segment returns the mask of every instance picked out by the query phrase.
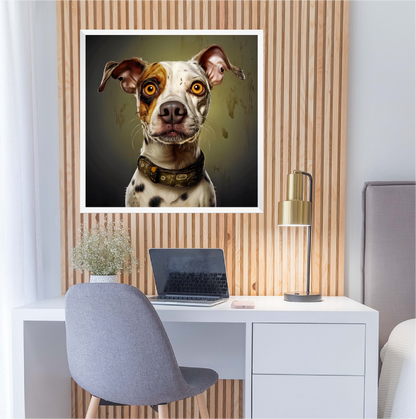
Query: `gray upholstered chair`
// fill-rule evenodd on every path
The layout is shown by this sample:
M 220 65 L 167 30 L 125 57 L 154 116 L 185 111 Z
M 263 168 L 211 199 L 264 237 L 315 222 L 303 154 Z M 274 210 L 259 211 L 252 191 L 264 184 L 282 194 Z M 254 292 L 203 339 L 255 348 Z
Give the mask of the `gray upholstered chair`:
M 211 369 L 179 367 L 166 332 L 156 311 L 143 293 L 136 288 L 126 284 L 79 284 L 71 287 L 66 294 L 65 304 L 68 361 L 71 374 L 76 383 L 93 395 L 88 409 L 87 418 L 96 417 L 99 404 L 101 399 L 117 404 L 136 406 L 158 405 L 159 418 L 168 418 L 168 403 L 196 396 L 201 417 L 209 418 L 204 392 L 218 381 L 218 374 Z

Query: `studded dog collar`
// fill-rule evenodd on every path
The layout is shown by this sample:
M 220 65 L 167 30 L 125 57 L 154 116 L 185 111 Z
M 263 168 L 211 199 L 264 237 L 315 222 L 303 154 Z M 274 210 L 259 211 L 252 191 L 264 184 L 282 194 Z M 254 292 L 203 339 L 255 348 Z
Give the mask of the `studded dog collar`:
M 176 187 L 181 188 L 194 186 L 196 184 L 200 181 L 203 175 L 205 157 L 201 150 L 200 156 L 196 162 L 190 166 L 179 170 L 172 170 L 163 168 L 154 164 L 151 160 L 144 156 L 139 156 L 138 161 L 138 167 L 139 171 L 149 178 L 154 183 L 159 183 L 166 186 Z

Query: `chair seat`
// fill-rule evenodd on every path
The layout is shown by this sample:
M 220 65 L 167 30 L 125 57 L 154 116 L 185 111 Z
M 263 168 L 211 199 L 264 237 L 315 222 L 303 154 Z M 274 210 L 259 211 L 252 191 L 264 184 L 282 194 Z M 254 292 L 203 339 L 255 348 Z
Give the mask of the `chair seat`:
M 213 370 L 205 368 L 183 367 L 179 367 L 185 381 L 189 388 L 189 392 L 183 394 L 182 397 L 183 398 L 193 397 L 205 391 L 217 382 L 219 377 L 217 373 Z M 125 406 L 124 404 L 116 403 L 101 399 L 100 405 L 111 406 Z M 158 405 L 151 405 L 152 409 L 158 412 Z
M 189 394 L 187 397 L 195 396 L 205 391 L 217 382 L 219 377 L 217 373 L 213 370 L 205 368 L 179 367 L 184 379 L 191 390 L 192 394 Z

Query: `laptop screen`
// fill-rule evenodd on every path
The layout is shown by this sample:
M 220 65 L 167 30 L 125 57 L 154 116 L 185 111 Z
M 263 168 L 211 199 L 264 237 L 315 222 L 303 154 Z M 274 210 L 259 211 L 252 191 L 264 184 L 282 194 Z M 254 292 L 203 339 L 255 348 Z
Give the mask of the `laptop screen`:
M 167 295 L 221 296 L 223 298 L 229 298 L 223 249 L 149 249 L 150 256 L 157 290 L 160 296 Z

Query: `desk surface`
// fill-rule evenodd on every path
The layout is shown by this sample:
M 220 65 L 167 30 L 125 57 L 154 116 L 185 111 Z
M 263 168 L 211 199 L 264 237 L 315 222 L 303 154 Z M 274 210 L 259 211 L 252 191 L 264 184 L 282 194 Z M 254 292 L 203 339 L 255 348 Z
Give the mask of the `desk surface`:
M 313 322 L 318 321 L 329 322 L 328 314 L 331 313 L 330 322 L 343 321 L 348 321 L 347 317 L 351 317 L 353 322 L 355 315 L 363 316 L 367 314 L 371 317 L 378 314 L 378 312 L 346 297 L 324 297 L 322 302 L 314 303 L 301 303 L 285 302 L 282 296 L 232 296 L 228 301 L 213 307 L 203 307 L 158 305 L 154 306 L 162 320 L 168 322 L 213 322 L 236 323 L 286 321 L 292 322 L 303 321 Z M 65 309 L 64 296 L 39 301 L 35 303 L 15 308 L 15 314 L 25 320 L 65 321 L 64 307 Z M 231 309 L 231 303 L 235 300 L 250 300 L 255 302 L 255 309 Z

